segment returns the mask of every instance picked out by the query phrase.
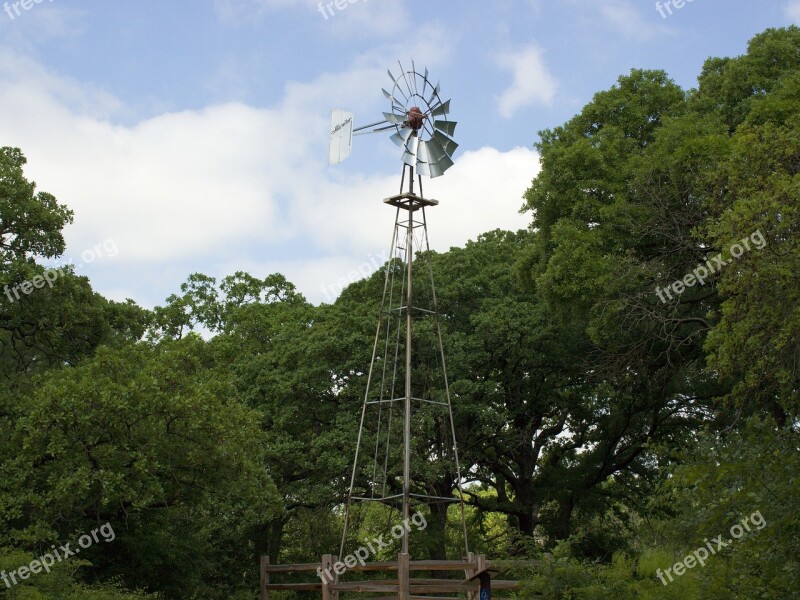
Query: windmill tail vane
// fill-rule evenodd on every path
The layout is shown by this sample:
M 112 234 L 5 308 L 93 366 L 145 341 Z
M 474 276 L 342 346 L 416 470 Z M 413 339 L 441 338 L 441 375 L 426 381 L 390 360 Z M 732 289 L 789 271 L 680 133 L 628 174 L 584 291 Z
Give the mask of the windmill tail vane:
M 384 119 L 354 128 L 354 113 L 340 109 L 333 109 L 331 116 L 329 143 L 329 165 L 336 165 L 351 155 L 353 136 L 394 131 L 390 138 L 402 151 L 402 160 L 405 165 L 415 168 L 418 174 L 434 178 L 440 176 L 453 165 L 452 157 L 458 145 L 452 138 L 457 122 L 449 120 L 450 100 L 443 101 L 440 96 L 441 86 L 431 82 L 427 68 L 418 73 L 412 59 L 410 71 L 399 62 L 399 75 L 393 74 L 391 70 L 387 71 L 392 83 L 391 90 L 382 89 L 383 94 L 390 102 L 391 111 L 382 113 Z

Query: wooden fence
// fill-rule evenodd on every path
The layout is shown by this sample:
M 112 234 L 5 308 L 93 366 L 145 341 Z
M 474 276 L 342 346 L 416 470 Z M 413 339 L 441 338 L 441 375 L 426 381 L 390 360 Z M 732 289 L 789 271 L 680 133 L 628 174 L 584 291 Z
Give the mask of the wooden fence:
M 512 580 L 491 580 L 491 574 L 514 568 L 529 568 L 537 565 L 536 561 L 488 561 L 484 556 L 471 553 L 465 560 L 409 560 L 409 555 L 400 553 L 396 561 L 347 564 L 337 562 L 337 558 L 329 554 L 323 556 L 321 563 L 285 564 L 271 564 L 269 556 L 261 556 L 260 578 L 261 600 L 270 600 L 270 592 L 279 590 L 320 592 L 322 600 L 340 600 L 340 593 L 363 593 L 372 595 L 373 600 L 453 600 L 453 594 L 473 600 L 491 598 L 492 591 L 503 591 L 519 589 L 519 582 Z M 279 573 L 310 573 L 314 575 L 314 581 L 296 583 L 273 583 L 270 575 Z M 340 578 L 344 575 L 358 572 L 381 572 L 395 575 L 385 579 L 344 581 Z M 459 572 L 460 578 L 412 578 L 411 572 Z

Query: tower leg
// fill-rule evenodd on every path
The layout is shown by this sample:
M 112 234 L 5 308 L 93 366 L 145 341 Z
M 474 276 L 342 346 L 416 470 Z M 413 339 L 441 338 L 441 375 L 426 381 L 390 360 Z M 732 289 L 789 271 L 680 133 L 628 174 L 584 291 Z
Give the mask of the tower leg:
M 410 516 L 410 483 L 411 429 L 412 363 L 412 340 L 413 296 L 412 278 L 413 270 L 413 203 L 409 203 L 407 228 L 406 249 L 407 288 L 406 309 L 406 349 L 405 384 L 404 437 L 403 505 L 403 515 L 404 523 L 408 523 Z M 402 541 L 402 552 L 407 555 L 409 551 L 408 539 L 409 529 L 405 526 Z M 413 189 L 413 170 L 410 184 Z

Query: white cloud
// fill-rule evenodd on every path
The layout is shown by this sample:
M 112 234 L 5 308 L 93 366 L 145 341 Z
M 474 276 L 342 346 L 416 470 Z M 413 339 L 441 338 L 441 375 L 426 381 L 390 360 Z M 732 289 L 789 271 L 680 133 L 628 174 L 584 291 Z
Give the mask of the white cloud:
M 431 180 L 423 179 L 424 196 L 439 199 L 440 205 L 430 210 L 429 221 L 432 227 L 431 244 L 442 251 L 461 244 L 485 231 L 497 228 L 516 229 L 526 227 L 529 217 L 518 214 L 523 194 L 538 171 L 538 154 L 522 147 L 506 152 L 486 147 L 456 156 L 455 165 L 442 177 Z M 388 242 L 394 213 L 383 204 L 383 199 L 399 192 L 400 168 L 395 175 L 343 181 L 300 182 L 301 189 L 293 206 L 292 221 L 313 232 L 318 244 L 335 251 L 346 249 L 357 255 L 378 251 Z
M 328 110 L 339 103 L 366 115 L 374 113 L 384 99 L 374 91 L 386 80 L 385 69 L 366 64 L 341 73 L 322 75 L 312 82 L 288 82 L 281 102 L 266 109 L 233 102 L 190 111 L 166 113 L 129 126 L 114 124 L 113 117 L 128 110 L 124 103 L 105 92 L 50 73 L 33 62 L 0 50 L 0 139 L 3 145 L 20 146 L 29 160 L 25 174 L 76 212 L 75 224 L 67 228 L 68 256 L 78 259 L 82 251 L 104 240 L 114 240 L 119 254 L 83 269 L 100 292 L 116 297 L 129 292 L 146 307 L 162 301 L 194 270 L 220 277 L 242 269 L 259 276 L 282 271 L 313 301 L 326 301 L 321 285 L 330 285 L 387 247 L 394 214 L 381 201 L 398 190 L 400 167 L 397 149 L 385 139 L 363 143 L 355 152 L 384 152 L 395 159 L 384 173 L 368 176 L 351 173 L 355 162 L 342 169 L 327 169 L 325 150 Z M 529 217 L 518 214 L 521 196 L 538 170 L 538 156 L 531 150 L 519 148 L 505 152 L 486 148 L 456 153 L 456 164 L 444 177 L 424 182 L 426 195 L 442 203 L 430 212 L 432 247 L 443 251 L 494 228 L 525 228 Z
M 791 0 L 785 4 L 784 9 L 786 16 L 794 22 L 800 24 L 800 0 Z
M 76 251 L 110 237 L 120 247 L 119 261 L 159 261 L 212 252 L 214 247 L 237 239 L 261 235 L 280 236 L 286 232 L 276 218 L 280 176 L 288 164 L 299 159 L 305 147 L 301 144 L 279 149 L 265 140 L 286 138 L 291 134 L 292 116 L 232 103 L 202 110 L 161 115 L 132 127 L 114 126 L 104 118 L 112 104 L 102 92 L 92 97 L 71 95 L 70 83 L 35 70 L 9 82 L 9 72 L 1 70 L 6 61 L 0 60 L 0 135 L 4 144 L 20 146 L 29 158 L 28 175 L 76 212 L 76 223 L 68 228 L 68 239 Z
M 503 117 L 510 118 L 518 109 L 537 104 L 552 104 L 558 85 L 555 79 L 548 70 L 543 57 L 543 52 L 536 44 L 531 44 L 515 52 L 507 52 L 497 56 L 497 64 L 502 68 L 511 72 L 513 77 L 512 85 L 500 96 L 498 110 Z
M 313 193 L 305 192 L 298 198 L 299 204 L 292 220 L 328 249 L 327 256 L 306 259 L 254 262 L 247 264 L 245 269 L 263 276 L 272 272 L 282 272 L 312 303 L 333 302 L 344 285 L 370 274 L 384 261 L 391 237 L 396 210 L 383 204 L 382 199 L 398 192 L 399 177 L 387 176 L 340 186 L 324 183 L 320 189 L 324 202 Z M 526 228 L 530 222 L 530 216 L 519 213 L 523 194 L 540 169 L 537 152 L 523 148 L 516 148 L 507 152 L 487 147 L 460 155 L 445 176 L 433 180 L 423 179 L 424 196 L 439 200 L 439 205 L 426 210 L 431 248 L 443 252 L 454 246 L 463 246 L 467 240 L 476 239 L 479 234 L 496 228 L 514 230 Z M 220 273 L 228 273 L 244 267 L 239 263 L 229 265 Z
M 430 211 L 431 243 L 438 250 L 445 250 L 453 246 L 463 245 L 466 240 L 475 238 L 481 233 L 498 228 L 512 230 L 528 227 L 531 215 L 519 214 L 523 201 L 523 195 L 540 169 L 538 152 L 520 146 L 504 153 L 490 146 L 458 155 L 454 166 L 442 177 L 423 182 L 426 195 L 440 200 L 440 205 Z

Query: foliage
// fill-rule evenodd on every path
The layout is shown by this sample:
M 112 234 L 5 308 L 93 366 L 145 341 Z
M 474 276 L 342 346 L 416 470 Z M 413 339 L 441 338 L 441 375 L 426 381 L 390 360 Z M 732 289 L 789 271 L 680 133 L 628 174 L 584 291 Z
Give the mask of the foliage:
M 800 28 L 793 26 L 756 35 L 742 57 L 707 59 L 695 90 L 684 91 L 659 70 L 634 70 L 597 95 L 567 123 L 540 133 L 541 171 L 524 196 L 532 221 L 528 232 L 491 231 L 450 252 L 421 252 L 416 258 L 417 273 L 431 265 L 435 277 L 464 482 L 466 524 L 473 549 L 500 558 L 533 557 L 520 598 L 599 599 L 794 598 L 800 573 L 798 394 L 800 229 Z M 105 299 L 67 266 L 51 284 L 13 298 L 13 289 L 40 276 L 66 250 L 62 231 L 74 215 L 24 176 L 25 158 L 18 149 L 0 147 L 0 571 L 9 572 L 107 522 L 116 535 L 8 589 L 0 584 L 0 597 L 14 599 L 253 598 L 257 590 L 259 554 L 281 562 L 308 562 L 338 550 L 356 437 L 384 276 L 403 269 L 397 260 L 348 287 L 332 305 L 313 306 L 278 272 L 263 279 L 241 271 L 220 280 L 196 272 L 154 311 Z M 441 420 L 430 412 L 414 438 L 412 488 L 448 497 L 459 493 Z M 457 557 L 463 549 L 460 508 L 435 504 L 422 510 L 429 526 L 410 538 L 415 557 Z M 421 397 L 444 398 L 431 382 L 441 380 L 433 321 L 419 319 L 412 363 Z M 756 514 L 764 523 L 666 584 L 662 576 L 693 551 Z M 400 516 L 385 506 L 368 505 L 352 512 L 346 547 L 387 532 Z M 375 482 L 367 470 L 355 469 L 355 489 L 368 490 Z M 699 267 L 717 259 L 727 263 L 698 281 Z M 431 302 L 430 290 L 419 288 L 417 302 Z M 375 558 L 393 557 L 395 546 Z
M 238 584 L 242 568 L 234 565 L 239 561 L 247 562 L 252 550 L 242 539 L 249 526 L 271 512 L 274 495 L 263 461 L 266 440 L 260 430 L 258 413 L 237 402 L 231 384 L 208 370 L 207 348 L 201 339 L 192 337 L 156 348 L 140 345 L 98 350 L 96 356 L 69 370 L 56 370 L 41 377 L 30 396 L 19 398 L 13 407 L 17 417 L 7 443 L 18 451 L 3 455 L 1 492 L 3 544 L 43 551 L 51 544 L 70 540 L 108 521 L 116 532 L 111 555 L 96 545 L 85 552 L 99 576 L 120 578 L 131 586 L 167 592 Z M 255 579 L 254 568 L 244 580 Z M 217 597 L 206 590 L 205 597 Z

